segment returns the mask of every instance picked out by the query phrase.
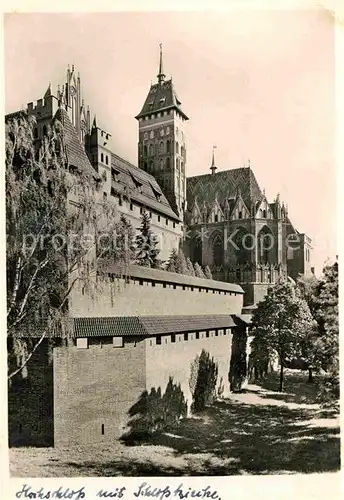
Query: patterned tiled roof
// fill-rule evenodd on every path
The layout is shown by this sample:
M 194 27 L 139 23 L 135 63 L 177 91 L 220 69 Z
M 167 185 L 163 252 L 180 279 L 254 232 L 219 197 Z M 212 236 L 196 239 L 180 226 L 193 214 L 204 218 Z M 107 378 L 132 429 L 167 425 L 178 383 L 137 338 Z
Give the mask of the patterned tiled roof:
M 176 333 L 202 331 L 227 328 L 231 328 L 235 326 L 235 322 L 232 315 L 191 315 L 189 316 L 157 316 L 135 317 L 102 317 L 80 318 L 74 318 L 74 337 L 81 337 L 127 336 L 150 336 Z
M 142 109 L 136 117 L 137 118 L 156 112 L 170 109 L 175 108 L 181 113 L 185 120 L 189 119 L 181 109 L 181 103 L 178 98 L 176 93 L 171 78 L 170 80 L 152 85 L 151 86 L 149 92 Z
M 60 107 L 55 114 L 54 119 L 60 121 L 63 128 L 65 149 L 68 165 L 75 167 L 78 169 L 82 169 L 84 173 L 92 176 L 97 179 L 99 178 L 99 174 L 94 170 L 79 139 L 76 131 L 70 120 L 67 111 Z
M 205 205 L 210 211 L 216 198 L 223 211 L 227 200 L 230 207 L 234 206 L 233 201 L 236 197 L 239 191 L 249 211 L 264 197 L 256 180 L 251 168 L 246 167 L 244 168 L 239 168 L 223 171 L 219 171 L 213 175 L 212 173 L 191 177 L 187 178 L 187 198 L 189 211 L 191 210 L 196 199 L 200 208 Z
M 138 202 L 142 205 L 152 209 L 159 213 L 166 215 L 175 220 L 180 221 L 179 217 L 172 209 L 155 178 L 151 175 L 115 154 L 111 153 L 111 165 L 118 173 L 118 181 L 112 183 L 112 186 L 117 194 L 129 197 L 129 198 Z M 159 194 L 159 201 L 158 201 L 155 193 Z

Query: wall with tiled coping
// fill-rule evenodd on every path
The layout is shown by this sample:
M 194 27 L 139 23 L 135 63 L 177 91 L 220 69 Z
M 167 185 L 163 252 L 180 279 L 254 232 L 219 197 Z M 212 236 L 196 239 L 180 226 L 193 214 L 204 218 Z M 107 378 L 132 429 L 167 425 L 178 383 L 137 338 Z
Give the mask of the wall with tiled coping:
M 163 315 L 240 314 L 243 304 L 243 290 L 237 285 L 175 274 L 152 269 L 141 268 L 133 266 L 128 279 L 120 278 L 111 283 L 107 282 L 97 286 L 92 297 L 83 292 L 81 283 L 72 291 L 70 305 L 71 316 L 76 317 L 137 316 Z

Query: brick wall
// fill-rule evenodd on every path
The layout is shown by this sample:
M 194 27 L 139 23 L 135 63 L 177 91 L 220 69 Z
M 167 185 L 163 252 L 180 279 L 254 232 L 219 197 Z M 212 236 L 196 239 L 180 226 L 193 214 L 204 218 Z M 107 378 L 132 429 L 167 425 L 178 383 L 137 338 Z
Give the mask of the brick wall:
M 243 303 L 243 293 L 238 292 L 239 286 L 224 283 L 178 275 L 174 282 L 174 273 L 161 272 L 154 270 L 143 271 L 141 276 L 139 270 L 127 283 L 122 279 L 117 280 L 112 284 L 107 283 L 99 284 L 92 296 L 82 292 L 81 287 L 75 287 L 71 295 L 70 304 L 70 309 L 72 317 L 107 316 L 174 315 L 215 314 L 240 314 Z M 212 282 L 213 288 L 209 287 Z M 147 277 L 143 277 L 146 272 Z
M 229 392 L 228 374 L 231 354 L 232 336 L 228 328 L 225 335 L 223 330 L 218 331 L 218 336 L 215 336 L 215 331 L 208 332 L 209 338 L 205 332 L 199 332 L 199 339 L 196 338 L 196 333 L 188 333 L 188 340 L 184 340 L 184 334 L 175 334 L 175 342 L 171 342 L 171 335 L 166 335 L 161 338 L 161 345 L 156 345 L 156 338 L 150 338 L 146 340 L 146 384 L 148 393 L 153 388 L 157 389 L 160 387 L 163 394 L 170 377 L 173 377 L 173 382 L 176 384 L 180 383 L 181 388 L 188 403 L 189 411 L 192 401 L 192 395 L 190 391 L 189 383 L 191 372 L 191 364 L 204 348 L 211 355 L 218 364 L 218 383 L 222 382 L 224 391 L 222 396 L 228 396 Z
M 82 443 L 108 441 L 119 437 L 123 433 L 128 417 L 127 411 L 138 399 L 145 389 L 145 347 L 144 340 L 125 344 L 123 348 L 114 348 L 112 344 L 96 345 L 90 345 L 88 349 L 80 349 L 76 347 L 63 347 L 54 349 L 54 413 L 55 417 L 54 438 L 55 446 Z
M 10 446 L 29 445 L 43 445 L 47 446 L 53 444 L 53 366 L 49 342 L 48 340 L 42 342 L 29 361 L 27 367 L 27 375 L 26 370 L 14 377 L 8 391 L 8 416 L 9 442 Z

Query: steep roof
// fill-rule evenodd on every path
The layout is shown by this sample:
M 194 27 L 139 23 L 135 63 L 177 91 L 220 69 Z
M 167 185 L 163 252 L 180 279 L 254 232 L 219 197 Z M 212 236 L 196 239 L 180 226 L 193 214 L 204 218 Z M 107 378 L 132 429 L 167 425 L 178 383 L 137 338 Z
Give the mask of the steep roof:
M 135 166 L 114 153 L 111 153 L 111 166 L 117 171 L 118 181 L 112 185 L 116 194 L 126 196 L 130 199 L 134 200 L 147 208 L 168 216 L 176 221 L 180 221 L 179 217 L 172 209 L 155 178 L 143 170 Z
M 188 118 L 181 108 L 181 103 L 177 96 L 174 86 L 171 79 L 166 81 L 161 82 L 151 85 L 150 89 L 144 104 L 140 112 L 136 117 L 137 119 L 144 116 L 158 111 L 162 111 L 170 109 L 177 109 L 180 114 L 181 114 L 186 121 Z
M 67 157 L 68 165 L 81 170 L 85 173 L 92 176 L 97 179 L 100 179 L 99 175 L 92 166 L 84 149 L 80 141 L 76 131 L 69 118 L 67 111 L 61 107 L 60 107 L 55 114 L 53 121 L 58 120 L 62 124 L 65 148 L 65 152 Z
M 251 169 L 247 167 L 223 171 L 219 171 L 214 174 L 211 173 L 187 178 L 187 203 L 190 211 L 196 199 L 197 203 L 201 209 L 204 205 L 210 210 L 216 198 L 223 211 L 226 205 L 233 209 L 234 204 L 234 200 L 239 192 L 249 211 L 255 208 L 257 202 L 261 200 L 263 196 L 256 179 Z

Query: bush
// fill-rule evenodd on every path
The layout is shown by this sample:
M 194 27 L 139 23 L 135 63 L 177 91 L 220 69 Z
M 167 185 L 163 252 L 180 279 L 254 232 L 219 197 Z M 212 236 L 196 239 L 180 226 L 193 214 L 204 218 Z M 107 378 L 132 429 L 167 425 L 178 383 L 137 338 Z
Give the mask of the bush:
M 190 389 L 193 395 L 192 411 L 196 413 L 204 410 L 206 406 L 212 403 L 216 396 L 216 390 L 218 374 L 218 365 L 206 350 L 202 350 L 200 356 L 197 356 L 191 366 Z

